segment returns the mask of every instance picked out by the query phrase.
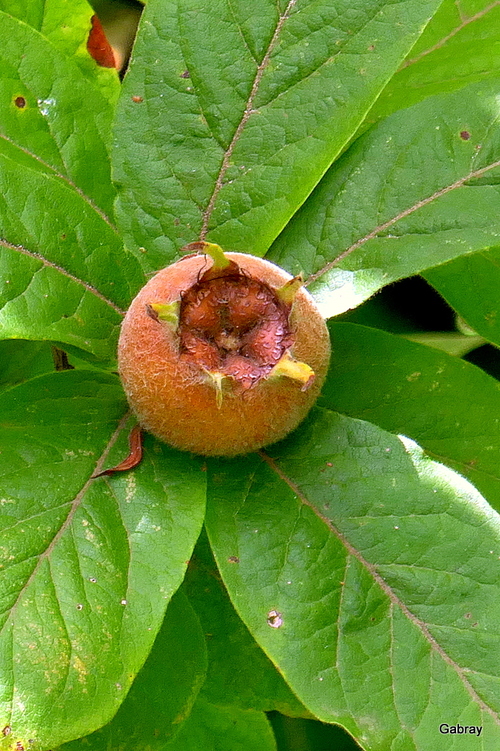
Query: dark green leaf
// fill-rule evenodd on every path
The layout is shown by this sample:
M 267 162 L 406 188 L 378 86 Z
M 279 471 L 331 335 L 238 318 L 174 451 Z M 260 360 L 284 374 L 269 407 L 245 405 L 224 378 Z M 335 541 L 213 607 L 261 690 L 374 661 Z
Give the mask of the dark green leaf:
M 54 362 L 50 345 L 45 342 L 35 342 L 19 340 L 0 341 L 0 389 L 9 388 L 37 376 L 54 370 Z
M 500 519 L 468 482 L 447 468 L 425 457 L 415 443 L 397 438 L 368 423 L 317 409 L 295 435 L 259 456 L 215 465 L 210 479 L 206 526 L 218 565 L 234 605 L 256 639 L 303 702 L 319 719 L 343 725 L 369 751 L 386 751 L 391 748 L 419 751 L 453 748 L 439 733 L 439 725 L 451 716 L 467 725 L 483 726 L 485 748 L 493 749 L 500 744 L 498 579 L 500 575 Z M 227 562 L 234 554 L 241 560 L 237 567 Z
M 482 253 L 477 253 L 469 257 L 459 258 L 441 267 L 429 270 L 424 273 L 425 278 L 436 288 L 472 329 L 489 341 L 500 347 L 499 293 L 500 285 L 500 248 L 494 248 Z
M 184 724 L 176 738 L 164 747 L 165 751 L 233 751 L 277 751 L 273 733 L 265 714 L 251 710 L 243 710 L 236 707 L 223 707 L 212 704 L 200 697 L 195 704 L 190 716 Z
M 268 711 L 275 708 L 288 715 L 308 716 L 308 712 L 298 701 L 274 666 L 256 643 L 234 610 L 217 570 L 205 534 L 199 540 L 186 575 L 186 592 L 199 617 L 206 636 L 209 660 L 207 677 L 201 693 L 210 702 L 219 705 L 233 705 L 241 708 Z M 238 560 L 231 560 L 232 565 L 238 565 Z
M 0 472 L 2 570 L 0 596 L 2 608 L 0 655 L 0 727 L 11 727 L 11 733 L 0 739 L 0 749 L 10 749 L 17 741 L 27 749 L 29 738 L 35 741 L 33 748 L 46 749 L 89 733 L 110 720 L 125 697 L 132 680 L 144 662 L 160 626 L 167 603 L 179 585 L 202 524 L 205 493 L 205 475 L 193 458 L 147 440 L 145 458 L 138 469 L 112 478 L 90 479 L 95 471 L 117 463 L 127 452 L 127 435 L 130 424 L 118 379 L 111 375 L 76 370 L 43 376 L 0 394 L 1 435 Z
M 460 92 L 431 98 L 411 108 L 397 112 L 358 140 L 328 173 L 315 191 L 274 244 L 268 257 L 294 273 L 304 271 L 309 277 L 306 282 L 327 316 L 335 315 L 355 306 L 389 283 L 446 262 L 455 257 L 485 249 L 498 242 L 500 234 L 500 133 L 497 102 L 499 83 L 486 83 L 471 86 Z
M 59 751 L 106 751 L 111 748 L 115 751 L 153 751 L 165 748 L 165 744 L 179 731 L 190 712 L 204 678 L 206 670 L 206 654 L 205 641 L 197 618 L 182 590 L 178 590 L 169 603 L 163 624 L 159 632 L 147 661 L 137 676 L 126 698 L 111 723 L 87 737 L 61 746 Z
M 408 0 L 404 3 L 365 0 L 354 7 L 348 0 L 293 0 L 277 3 L 273 0 L 254 0 L 251 4 L 226 0 L 150 0 L 143 14 L 129 72 L 125 80 L 116 123 L 115 175 L 120 190 L 116 217 L 131 250 L 143 246 L 148 253 L 139 257 L 148 269 L 161 267 L 172 259 L 181 245 L 205 236 L 229 249 L 263 254 L 324 173 L 363 118 L 367 110 L 439 4 L 437 0 Z

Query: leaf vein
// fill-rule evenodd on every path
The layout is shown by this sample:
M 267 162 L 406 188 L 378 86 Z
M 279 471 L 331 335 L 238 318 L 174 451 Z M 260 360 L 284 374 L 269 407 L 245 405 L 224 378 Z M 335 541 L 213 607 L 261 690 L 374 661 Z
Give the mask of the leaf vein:
M 83 286 L 85 290 L 97 297 L 113 309 L 121 316 L 125 315 L 125 311 L 120 308 L 113 302 L 107 298 L 93 286 L 72 274 L 54 262 L 50 261 L 38 252 L 31 251 L 21 245 L 15 245 L 0 237 L 0 246 L 12 250 L 39 261 L 45 266 L 55 270 L 79 285 Z M 25 289 L 22 294 L 26 293 Z
M 269 62 L 271 54 L 276 44 L 284 24 L 289 17 L 291 12 L 297 1 L 298 0 L 289 0 L 288 4 L 284 12 L 279 18 L 273 35 L 267 49 L 261 62 L 257 69 L 256 73 L 246 105 L 244 112 L 231 141 L 224 154 L 222 162 L 214 187 L 213 191 L 203 215 L 202 227 L 200 233 L 200 239 L 204 239 L 207 235 L 209 222 L 218 196 L 223 184 L 224 178 L 229 166 L 232 155 L 235 147 L 253 110 L 253 103 L 257 94 L 264 72 Z

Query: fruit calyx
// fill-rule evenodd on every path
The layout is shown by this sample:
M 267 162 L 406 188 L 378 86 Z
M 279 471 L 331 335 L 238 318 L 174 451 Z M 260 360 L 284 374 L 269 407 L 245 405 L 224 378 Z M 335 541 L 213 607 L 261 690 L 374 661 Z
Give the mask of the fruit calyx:
M 153 301 L 146 304 L 146 313 L 157 322 L 174 327 L 178 338 L 179 359 L 194 368 L 215 388 L 217 406 L 220 407 L 225 394 L 242 392 L 253 387 L 263 379 L 290 378 L 301 383 L 301 390 L 307 390 L 316 377 L 310 366 L 295 359 L 291 352 L 294 342 L 294 335 L 289 320 L 295 296 L 302 283 L 302 277 L 294 277 L 279 288 L 275 288 L 243 271 L 235 261 L 228 259 L 218 245 L 199 241 L 184 247 L 185 252 L 200 251 L 212 258 L 212 263 L 191 287 L 181 292 L 179 300 L 166 304 L 161 301 Z

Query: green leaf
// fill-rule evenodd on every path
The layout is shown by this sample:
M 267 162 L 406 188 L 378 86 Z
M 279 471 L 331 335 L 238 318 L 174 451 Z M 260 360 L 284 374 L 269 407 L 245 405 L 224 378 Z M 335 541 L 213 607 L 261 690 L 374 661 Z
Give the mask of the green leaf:
M 9 157 L 0 156 L 0 338 L 46 339 L 81 349 L 101 359 L 114 360 L 119 327 L 125 309 L 144 282 L 144 277 L 135 258 L 123 249 L 116 231 L 90 201 L 60 176 L 35 168 L 36 162 L 31 160 L 29 169 L 25 164 L 25 154 L 15 150 Z
M 204 698 L 215 705 L 230 705 L 263 711 L 278 710 L 289 715 L 307 716 L 308 712 L 298 701 L 274 666 L 256 643 L 234 610 L 222 583 L 205 535 L 201 535 L 187 571 L 185 585 L 186 591 L 207 636 L 207 646 L 209 659 L 207 677 L 201 693 Z M 233 565 L 238 565 L 238 561 L 232 560 Z
M 0 458 L 1 538 L 2 561 L 0 598 L 2 609 L 0 640 L 0 726 L 12 729 L 0 739 L 0 749 L 11 749 L 18 742 L 27 749 L 29 738 L 35 742 L 33 748 L 47 749 L 94 731 L 113 717 L 152 646 L 168 602 L 182 580 L 187 563 L 202 525 L 205 495 L 205 476 L 196 460 L 147 439 L 145 459 L 137 470 L 110 478 L 90 479 L 104 464 L 114 466 L 127 452 L 127 407 L 116 376 L 75 370 L 43 376 L 0 394 L 1 435 Z
M 373 122 L 399 109 L 408 107 L 432 95 L 451 92 L 473 82 L 496 77 L 500 74 L 500 5 L 490 0 L 475 0 L 458 3 L 454 0 L 445 0 L 411 51 L 398 72 L 393 76 L 367 116 L 367 123 Z
M 368 420 L 393 433 L 401 433 L 418 442 L 432 458 L 443 462 L 469 479 L 500 512 L 500 448 L 498 440 L 500 405 L 500 383 L 474 365 L 436 350 L 378 330 L 352 324 L 329 322 L 334 353 L 329 374 L 320 398 L 320 404 L 357 418 Z
M 475 84 L 457 93 L 434 97 L 391 116 L 357 141 L 328 173 L 274 244 L 268 257 L 295 274 L 302 271 L 309 276 L 306 283 L 327 316 L 335 315 L 355 306 L 389 283 L 466 254 L 477 252 L 497 243 L 500 235 L 500 197 L 498 183 L 500 176 L 500 129 L 498 125 L 498 105 L 499 83 Z
M 111 183 L 108 150 L 113 109 L 111 102 L 83 75 L 76 63 L 31 27 L 4 12 L 0 12 L 0 93 L 2 104 L 0 111 L 0 152 L 4 154 L 9 146 L 31 155 L 41 164 L 75 186 L 111 218 L 113 215 L 114 188 Z
M 243 710 L 236 707 L 217 706 L 210 703 L 200 697 L 195 704 L 190 716 L 183 726 L 175 739 L 163 747 L 166 751 L 231 751 L 277 751 L 273 733 L 265 714 L 251 710 Z
M 496 247 L 488 250 L 483 253 L 477 253 L 469 257 L 459 258 L 439 268 L 427 270 L 424 276 L 440 293 L 468 324 L 475 331 L 489 341 L 500 347 L 500 337 L 499 302 L 498 291 L 500 287 L 500 248 Z
M 237 461 L 212 463 L 206 526 L 218 566 L 237 611 L 305 706 L 322 720 L 345 726 L 366 750 L 385 751 L 389 748 L 416 751 L 452 749 L 448 739 L 439 734 L 439 725 L 451 716 L 464 725 L 483 726 L 485 748 L 493 750 L 500 744 L 499 699 L 499 632 L 500 520 L 470 483 L 449 469 L 423 456 L 419 447 L 407 438 L 403 441 L 373 425 L 317 408 L 299 431 L 267 452 Z M 237 567 L 227 562 L 234 554 L 241 560 Z
M 176 735 L 189 715 L 205 675 L 206 669 L 206 655 L 205 640 L 198 620 L 182 590 L 178 590 L 169 603 L 163 624 L 159 632 L 147 661 L 137 676 L 125 700 L 110 723 L 91 735 L 61 746 L 58 751 L 78 751 L 82 749 L 97 751 L 112 749 L 123 751 L 134 751 L 164 749 L 166 743 Z
M 125 79 L 115 127 L 114 174 L 118 184 L 117 220 L 130 249 L 146 248 L 140 260 L 149 270 L 163 266 L 187 242 L 206 237 L 228 249 L 263 254 L 331 164 L 439 4 L 438 0 L 407 0 L 404 4 L 372 0 L 354 6 L 347 0 L 280 0 L 256 0 L 251 4 L 226 0 L 150 0 L 143 14 L 129 71 Z
M 96 86 L 100 89 L 102 94 L 112 102 L 116 102 L 120 89 L 120 83 L 116 70 L 101 67 L 95 63 L 86 49 L 90 28 L 90 21 L 93 11 L 87 0 L 72 0 L 70 14 L 66 0 L 12 0 L 0 0 L 0 10 L 24 22 L 37 31 L 68 57 L 76 63 L 84 75 Z
M 54 362 L 50 345 L 44 342 L 35 342 L 19 340 L 0 341 L 0 389 L 9 388 L 32 378 L 54 370 Z

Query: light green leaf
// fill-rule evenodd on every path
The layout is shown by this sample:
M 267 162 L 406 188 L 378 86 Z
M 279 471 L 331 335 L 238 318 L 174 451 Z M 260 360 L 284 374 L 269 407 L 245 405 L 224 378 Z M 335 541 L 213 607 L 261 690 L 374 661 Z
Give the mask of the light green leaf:
M 273 665 L 254 640 L 234 610 L 222 583 L 206 538 L 203 533 L 197 544 L 186 575 L 185 589 L 207 635 L 207 646 L 209 659 L 207 677 L 200 694 L 210 702 L 217 705 L 231 705 L 246 709 L 253 709 L 263 711 L 277 710 L 291 716 L 308 716 L 308 712 L 298 701 Z M 238 560 L 231 560 L 232 565 L 238 565 Z
M 111 103 L 116 103 L 120 90 L 120 81 L 116 70 L 99 66 L 92 58 L 87 50 L 87 42 L 91 26 L 90 20 L 94 12 L 87 0 L 72 0 L 70 11 L 66 0 L 9 0 L 0 0 L 0 10 L 24 22 L 37 31 L 70 59 L 76 63 L 85 77 L 100 90 L 104 97 Z
M 379 330 L 353 324 L 329 322 L 334 352 L 329 373 L 319 403 L 324 406 L 357 418 L 368 420 L 391 432 L 403 434 L 418 442 L 432 458 L 445 463 L 472 481 L 495 508 L 500 511 L 500 448 L 498 439 L 500 420 L 500 383 L 474 365 L 431 348 L 416 344 Z
M 402 440 L 370 424 L 317 408 L 299 431 L 259 456 L 212 464 L 206 526 L 218 566 L 235 607 L 262 648 L 269 655 L 298 697 L 319 719 L 344 725 L 366 750 L 447 751 L 455 747 L 439 731 L 439 724 L 453 717 L 463 725 L 482 726 L 483 748 L 492 751 L 500 745 L 499 644 L 500 519 L 473 487 L 453 471 L 423 456 L 419 447 L 408 439 Z M 241 563 L 233 567 L 227 560 L 236 555 Z
M 395 113 L 355 142 L 325 177 L 274 244 L 268 257 L 295 274 L 302 270 L 308 277 L 306 283 L 326 315 L 331 316 L 354 307 L 385 285 L 463 255 L 477 252 L 497 243 L 500 236 L 500 136 L 498 99 L 500 83 L 474 84 L 460 92 L 431 98 L 411 108 Z
M 113 216 L 114 189 L 111 183 L 108 150 L 113 109 L 112 103 L 83 75 L 76 63 L 31 27 L 4 12 L 0 12 L 0 94 L 2 101 L 0 112 L 0 147 L 3 154 L 8 146 L 15 146 L 72 183 L 109 216 Z
M 229 751 L 277 751 L 273 733 L 265 714 L 251 710 L 243 710 L 235 707 L 217 706 L 210 703 L 200 697 L 195 704 L 190 716 L 184 724 L 176 738 L 164 747 L 165 751 Z
M 500 285 L 500 248 L 496 247 L 471 256 L 457 259 L 441 267 L 425 271 L 424 276 L 475 331 L 489 341 L 500 347 L 499 293 Z
M 0 749 L 10 749 L 17 744 L 44 750 L 94 731 L 113 717 L 151 648 L 169 600 L 181 582 L 203 520 L 205 493 L 205 476 L 196 460 L 147 439 L 145 459 L 135 471 L 110 478 L 91 479 L 92 474 L 109 465 L 113 466 L 127 454 L 128 410 L 116 376 L 76 370 L 42 376 L 0 394 L 1 435 L 0 458 L 1 537 L 0 599 L 2 616 L 0 626 L 0 725 L 11 729 L 0 738 Z
M 178 590 L 169 603 L 163 624 L 159 632 L 147 661 L 137 676 L 125 700 L 110 723 L 91 735 L 59 747 L 59 751 L 106 751 L 110 749 L 125 751 L 153 751 L 165 748 L 165 744 L 177 734 L 190 712 L 206 673 L 206 655 L 205 640 L 198 620 L 182 590 Z
M 496 77 L 500 74 L 500 4 L 489 0 L 473 0 L 469 2 L 445 0 L 411 51 L 398 72 L 393 76 L 367 116 L 367 123 L 372 122 L 397 110 L 414 104 L 432 95 L 451 92 L 473 82 Z
M 331 164 L 440 3 L 436 0 L 408 0 L 403 3 L 366 0 L 355 7 L 347 0 L 293 0 L 277 3 L 273 0 L 256 0 L 251 4 L 226 0 L 150 0 L 143 14 L 130 68 L 124 83 L 115 129 L 114 174 L 118 184 L 117 220 L 130 249 L 146 248 L 140 260 L 148 269 L 159 268 L 174 257 L 179 247 L 204 236 L 226 248 L 262 255 Z
M 30 159 L 28 168 L 24 153 L 14 149 L 8 157 L 0 156 L 0 338 L 45 339 L 80 349 L 100 359 L 114 360 L 118 333 L 123 314 L 135 294 L 145 282 L 136 259 L 124 250 L 115 229 L 91 202 L 62 177 L 38 167 L 35 159 Z

